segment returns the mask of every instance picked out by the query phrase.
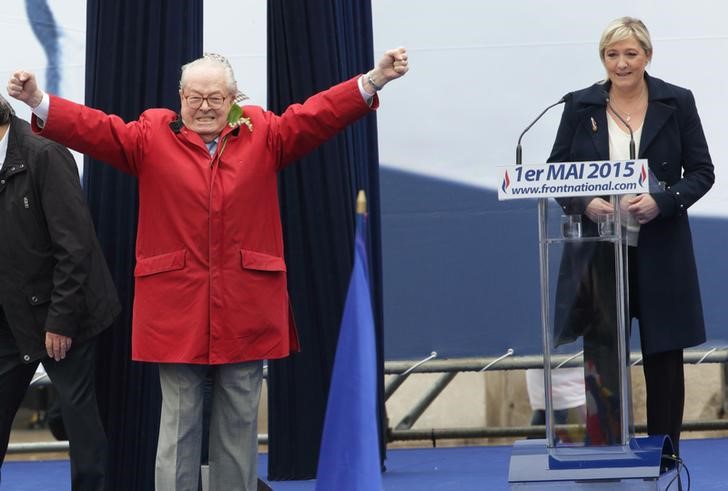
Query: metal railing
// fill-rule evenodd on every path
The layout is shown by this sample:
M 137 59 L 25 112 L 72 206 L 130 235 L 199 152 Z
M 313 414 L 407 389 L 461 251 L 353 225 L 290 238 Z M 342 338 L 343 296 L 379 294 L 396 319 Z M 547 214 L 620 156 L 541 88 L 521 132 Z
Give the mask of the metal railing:
M 421 361 L 386 361 L 384 369 L 385 375 L 395 375 L 385 386 L 385 400 L 389 398 L 411 374 L 440 373 L 444 374 L 433 383 L 430 388 L 395 427 L 388 430 L 388 441 L 403 441 L 426 440 L 434 442 L 441 439 L 495 438 L 514 437 L 543 437 L 545 433 L 545 426 L 492 427 L 411 429 L 414 424 L 424 412 L 459 372 L 480 372 L 498 370 L 517 370 L 543 367 L 543 357 L 539 355 L 513 357 L 513 350 L 509 349 L 503 355 L 490 357 L 449 359 L 437 359 L 437 353 L 433 352 Z M 684 355 L 684 364 L 723 363 L 723 408 L 728 410 L 728 369 L 728 348 L 713 348 L 706 350 L 685 350 Z M 68 451 L 68 442 L 36 442 L 34 443 L 14 443 L 9 445 L 7 453 L 14 454 Z M 706 420 L 684 421 L 682 431 L 713 431 L 728 430 L 728 418 L 719 420 Z M 577 355 L 552 355 L 552 360 L 557 367 L 581 366 Z M 630 362 L 632 366 L 641 364 L 642 358 L 640 353 L 635 352 L 630 354 Z M 258 444 L 268 444 L 268 434 L 258 434 Z M 646 424 L 635 424 L 636 431 L 642 433 L 646 432 Z
M 418 373 L 425 373 L 483 371 L 485 366 L 490 370 L 508 370 L 538 368 L 543 368 L 543 357 L 539 355 L 531 355 L 515 357 L 506 357 L 501 355 L 492 357 L 445 359 L 432 358 L 424 363 L 411 361 L 386 361 L 384 371 L 385 375 L 394 375 Z M 724 363 L 728 362 L 728 348 L 712 348 L 708 350 L 684 350 L 684 364 Z M 563 361 L 563 367 L 580 366 L 580 360 L 572 355 L 552 355 L 551 358 L 555 365 L 560 365 Z M 639 365 L 642 361 L 642 355 L 638 352 L 631 352 L 630 357 L 631 365 Z M 419 364 L 415 369 L 408 371 L 413 364 Z
M 389 398 L 402 384 L 406 378 L 415 373 L 444 373 L 430 387 L 393 429 L 388 428 L 388 441 L 426 440 L 451 439 L 515 437 L 544 437 L 545 427 L 532 426 L 520 427 L 435 428 L 427 430 L 413 430 L 412 426 L 453 379 L 458 372 L 483 372 L 487 370 L 517 370 L 535 368 L 543 368 L 543 357 L 539 355 L 512 357 L 513 350 L 509 348 L 503 355 L 495 357 L 467 358 L 442 360 L 436 359 L 437 353 L 433 352 L 423 360 L 417 361 L 385 362 L 385 375 L 394 375 L 385 387 L 385 400 Z M 683 363 L 697 365 L 708 363 L 723 363 L 722 392 L 724 396 L 723 407 L 728 409 L 728 390 L 726 386 L 728 354 L 728 348 L 712 348 L 704 350 L 685 350 Z M 728 430 L 728 419 L 685 421 L 682 427 L 684 431 L 711 431 Z M 566 367 L 581 366 L 580 353 L 567 355 L 552 355 L 551 360 L 555 367 Z M 642 354 L 634 351 L 630 356 L 630 366 L 642 365 Z M 634 426 L 637 432 L 646 432 L 646 424 L 638 424 Z

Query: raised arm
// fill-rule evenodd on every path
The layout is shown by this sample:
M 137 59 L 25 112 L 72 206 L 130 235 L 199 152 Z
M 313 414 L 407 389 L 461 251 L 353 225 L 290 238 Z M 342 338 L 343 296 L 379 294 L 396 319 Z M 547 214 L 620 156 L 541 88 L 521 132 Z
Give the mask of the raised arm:
M 50 96 L 39 88 L 34 73 L 20 70 L 14 73 L 9 80 L 7 90 L 9 95 L 27 104 L 33 111 L 32 130 L 42 136 L 97 159 L 106 162 L 123 171 L 132 174 L 138 174 L 136 165 L 144 136 L 144 123 L 141 118 L 138 122 L 127 123 L 117 116 L 108 114 L 56 96 Z
M 311 97 L 302 104 L 294 104 L 288 107 L 280 117 L 270 112 L 266 113 L 271 130 L 269 137 L 269 145 L 277 154 L 277 163 L 280 168 L 306 154 L 354 122 L 378 107 L 377 92 L 390 82 L 405 75 L 409 71 L 408 55 L 405 48 L 395 48 L 385 52 L 375 67 L 357 78 L 344 82 Z

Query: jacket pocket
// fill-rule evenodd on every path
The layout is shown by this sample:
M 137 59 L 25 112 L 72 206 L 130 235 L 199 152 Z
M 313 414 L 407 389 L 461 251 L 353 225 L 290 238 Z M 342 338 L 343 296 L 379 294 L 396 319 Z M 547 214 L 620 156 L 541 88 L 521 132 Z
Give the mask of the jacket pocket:
M 284 259 L 281 257 L 244 249 L 240 251 L 241 255 L 241 265 L 243 269 L 248 269 L 262 271 L 286 271 L 286 267 Z
M 31 336 L 35 339 L 36 335 L 31 333 L 42 333 L 45 327 L 51 300 L 52 288 L 52 283 L 48 282 L 32 285 L 32 289 L 26 291 L 24 296 L 27 302 L 28 307 L 20 309 L 17 313 L 21 316 L 23 324 L 28 326 L 22 328 L 23 334 Z M 45 335 L 41 334 L 41 341 Z
M 34 306 L 38 305 L 42 305 L 50 302 L 51 296 L 50 291 L 43 291 L 39 292 L 35 292 L 31 294 L 27 295 L 27 300 L 30 305 Z
M 186 263 L 187 250 L 181 250 L 154 256 L 138 259 L 135 267 L 134 276 L 141 277 L 166 272 L 183 269 Z

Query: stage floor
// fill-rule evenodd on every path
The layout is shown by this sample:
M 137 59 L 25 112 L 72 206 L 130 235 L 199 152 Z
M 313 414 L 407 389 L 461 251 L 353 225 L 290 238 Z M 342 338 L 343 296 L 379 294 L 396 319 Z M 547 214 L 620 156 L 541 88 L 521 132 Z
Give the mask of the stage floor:
M 482 490 L 497 491 L 509 489 L 507 480 L 511 446 L 480 446 L 476 447 L 398 449 L 388 450 L 387 469 L 383 476 L 384 488 L 390 491 L 459 491 Z M 728 490 L 728 438 L 685 440 L 681 442 L 682 453 L 692 479 L 692 491 Z M 7 462 L 3 465 L 0 491 L 70 491 L 68 461 L 34 461 L 30 462 Z M 315 491 L 315 480 L 303 481 L 269 482 L 274 491 Z M 267 454 L 262 454 L 259 459 L 259 472 L 262 477 L 266 476 Z M 683 473 L 683 485 L 687 484 Z

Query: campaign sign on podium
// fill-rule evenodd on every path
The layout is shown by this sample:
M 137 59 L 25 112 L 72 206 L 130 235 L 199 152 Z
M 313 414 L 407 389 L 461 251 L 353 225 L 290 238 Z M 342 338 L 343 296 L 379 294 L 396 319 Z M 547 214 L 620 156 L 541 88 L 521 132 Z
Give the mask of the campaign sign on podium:
M 534 198 L 550 198 L 588 196 L 603 196 L 627 194 L 639 194 L 649 191 L 649 180 L 650 174 L 647 159 L 625 161 L 601 161 L 553 163 L 536 165 L 514 165 L 503 167 L 503 179 L 498 191 L 499 200 Z
M 503 167 L 499 196 L 500 200 L 537 198 L 539 235 L 540 283 L 546 417 L 546 439 L 517 441 L 514 446 L 508 478 L 512 488 L 565 489 L 596 489 L 607 481 L 619 489 L 665 489 L 676 474 L 673 462 L 662 457 L 673 452 L 668 437 L 635 438 L 631 407 L 631 387 L 628 344 L 629 326 L 628 235 L 636 235 L 635 223 L 626 210 L 627 202 L 633 195 L 649 192 L 655 186 L 646 160 L 575 162 Z M 557 419 L 553 406 L 552 371 L 564 367 L 579 367 L 583 370 L 586 401 L 586 419 L 575 421 Z M 586 206 L 596 195 L 611 203 L 613 211 L 592 220 L 585 214 Z

